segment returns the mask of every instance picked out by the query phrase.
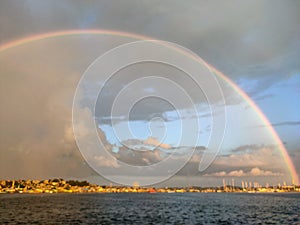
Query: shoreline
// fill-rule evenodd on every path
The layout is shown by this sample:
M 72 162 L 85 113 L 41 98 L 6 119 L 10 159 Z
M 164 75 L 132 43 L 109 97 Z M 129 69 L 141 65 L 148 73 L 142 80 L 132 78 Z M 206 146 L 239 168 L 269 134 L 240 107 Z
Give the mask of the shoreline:
M 104 185 L 102 186 L 94 184 L 91 184 L 86 181 L 70 180 L 66 181 L 62 179 L 52 179 L 47 180 L 0 180 L 0 194 L 16 194 L 14 193 L 23 194 L 38 194 L 47 193 L 51 194 L 60 193 L 300 193 L 300 185 L 267 186 L 269 187 L 257 186 L 251 187 L 227 186 L 225 185 L 221 187 L 199 187 L 195 186 L 189 187 L 165 187 L 161 188 L 149 187 L 139 187 L 138 185 L 132 186 L 108 186 Z

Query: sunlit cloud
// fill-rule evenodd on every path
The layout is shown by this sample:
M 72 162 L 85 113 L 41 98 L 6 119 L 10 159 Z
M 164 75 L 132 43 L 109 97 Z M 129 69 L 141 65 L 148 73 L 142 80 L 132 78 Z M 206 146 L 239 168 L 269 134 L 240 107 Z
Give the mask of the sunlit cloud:
M 214 163 L 216 165 L 229 168 L 231 167 L 240 168 L 258 167 L 269 168 L 274 168 L 278 169 L 280 168 L 284 168 L 284 163 L 281 158 L 279 153 L 275 146 L 260 146 L 254 145 L 252 146 L 242 146 L 237 148 L 238 150 L 231 154 L 226 155 L 217 157 Z
M 153 137 L 150 137 L 146 139 L 143 143 L 147 145 L 158 146 L 162 148 L 169 149 L 171 148 L 171 145 L 164 143 L 160 143 L 162 142 Z
M 222 171 L 209 174 L 205 174 L 204 176 L 209 177 L 248 177 L 267 176 L 282 176 L 285 174 L 281 173 L 275 172 L 263 170 L 257 167 L 256 167 L 254 168 L 253 168 L 249 171 L 239 170 L 235 170 L 228 172 Z

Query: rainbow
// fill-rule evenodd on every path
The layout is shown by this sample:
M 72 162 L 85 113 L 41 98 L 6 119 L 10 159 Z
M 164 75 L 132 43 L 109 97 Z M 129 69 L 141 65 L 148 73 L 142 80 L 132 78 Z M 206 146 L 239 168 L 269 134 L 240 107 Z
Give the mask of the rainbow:
M 250 97 L 230 79 L 211 65 L 207 63 L 200 58 L 190 53 L 184 51 L 180 49 L 176 49 L 179 51 L 188 56 L 201 63 L 205 63 L 211 71 L 215 73 L 218 77 L 225 81 L 234 90 L 254 109 L 261 120 L 268 128 L 269 131 L 278 146 L 290 174 L 292 178 L 294 184 L 300 184 L 299 177 L 292 161 L 284 145 L 275 130 L 271 125 L 267 118 L 260 109 Z M 65 36 L 91 34 L 100 35 L 108 35 L 126 37 L 135 39 L 140 40 L 151 40 L 155 41 L 153 38 L 137 34 L 126 32 L 113 30 L 91 29 L 86 30 L 65 30 L 45 33 L 34 35 L 19 39 L 11 41 L 7 43 L 0 45 L 0 52 L 13 48 L 40 40 L 58 37 Z

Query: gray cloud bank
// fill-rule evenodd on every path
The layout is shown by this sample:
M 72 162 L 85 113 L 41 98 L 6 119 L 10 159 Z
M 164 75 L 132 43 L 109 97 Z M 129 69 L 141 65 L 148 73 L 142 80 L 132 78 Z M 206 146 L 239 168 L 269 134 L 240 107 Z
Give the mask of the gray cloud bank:
M 180 1 L 93 1 L 53 1 L 45 3 L 33 0 L 26 0 L 21 4 L 17 1 L 1 1 L 0 14 L 1 37 L 2 42 L 28 35 L 56 30 L 75 29 L 107 29 L 120 30 L 152 36 L 161 39 L 178 43 L 189 48 L 233 78 L 254 76 L 259 80 L 263 75 L 264 81 L 257 89 L 261 89 L 271 84 L 274 79 L 281 79 L 286 75 L 290 75 L 299 70 L 298 59 L 300 55 L 300 43 L 299 39 L 300 31 L 298 24 L 300 17 L 299 11 L 300 1 L 244 1 L 240 2 L 234 1 L 221 2 L 217 1 L 189 1 L 188 3 Z

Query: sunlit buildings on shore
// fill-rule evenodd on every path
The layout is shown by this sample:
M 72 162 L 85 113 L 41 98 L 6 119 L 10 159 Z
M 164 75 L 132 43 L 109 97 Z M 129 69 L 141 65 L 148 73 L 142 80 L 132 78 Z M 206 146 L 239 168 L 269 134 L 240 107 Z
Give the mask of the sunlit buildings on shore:
M 196 192 L 234 192 L 257 193 L 264 192 L 262 193 L 283 192 L 300 192 L 300 186 L 294 185 L 287 185 L 285 181 L 283 184 L 271 185 L 267 184 L 263 186 L 257 182 L 242 181 L 241 186 L 236 186 L 233 179 L 228 182 L 223 178 L 223 186 L 219 187 L 173 187 L 171 188 L 167 187 L 163 188 L 145 187 L 139 187 L 136 183 L 132 186 L 102 186 L 88 183 L 87 181 L 76 181 L 72 180 L 66 181 L 62 179 L 54 179 L 52 180 L 1 180 L 0 183 L 0 193 L 128 193 L 133 193 L 137 192 L 148 193 L 173 193 Z

